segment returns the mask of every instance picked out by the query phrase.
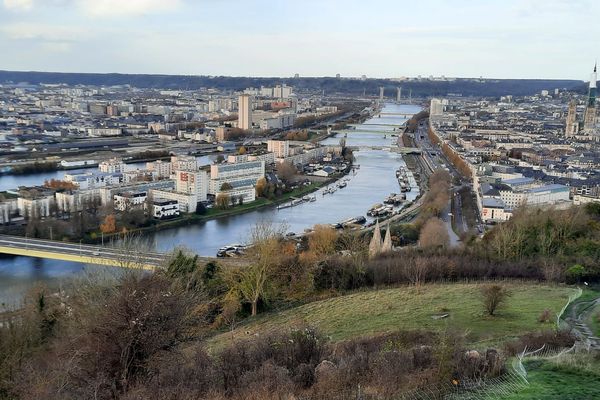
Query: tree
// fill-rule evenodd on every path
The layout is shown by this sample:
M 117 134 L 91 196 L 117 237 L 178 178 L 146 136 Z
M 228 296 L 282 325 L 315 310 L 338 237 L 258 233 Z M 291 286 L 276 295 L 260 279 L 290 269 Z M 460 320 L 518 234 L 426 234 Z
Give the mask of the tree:
M 207 210 L 207 209 L 204 203 L 202 202 L 197 202 L 196 211 L 195 213 L 198 215 L 202 215 L 206 214 Z
M 251 246 L 248 251 L 248 255 L 251 262 L 249 266 L 231 270 L 227 279 L 231 290 L 238 294 L 240 299 L 251 304 L 251 316 L 257 315 L 258 305 L 258 301 L 268 299 L 273 282 L 276 269 L 281 255 L 280 247 L 280 239 L 283 235 L 283 228 L 276 228 L 271 222 L 265 221 L 260 221 L 250 232 Z
M 332 228 L 326 225 L 315 225 L 313 232 L 309 235 L 309 250 L 319 259 L 327 255 L 334 253 L 337 237 L 337 232 Z
M 265 177 L 260 177 L 257 181 L 255 188 L 257 197 L 267 197 L 266 195 L 267 185 L 267 181 Z
M 230 183 L 226 182 L 223 182 L 220 187 L 220 191 L 228 191 L 232 189 L 233 189 L 233 187 Z
M 443 221 L 437 218 L 430 218 L 424 225 L 421 230 L 419 238 L 419 247 L 447 247 L 449 244 L 449 234 L 446 226 Z
M 507 289 L 500 285 L 494 284 L 490 285 L 486 285 L 481 289 L 482 301 L 484 308 L 488 315 L 493 316 L 497 309 L 505 303 L 511 294 Z
M 116 229 L 116 219 L 114 215 L 115 214 L 110 214 L 105 217 L 104 221 L 100 226 L 100 231 L 105 234 L 115 233 Z
M 230 198 L 229 194 L 225 193 L 218 193 L 216 197 L 215 203 L 218 209 L 228 209 L 230 206 Z
M 276 168 L 277 174 L 282 181 L 286 183 L 289 183 L 290 181 L 297 173 L 298 172 L 295 166 L 289 162 L 285 161 L 284 162 L 278 163 Z

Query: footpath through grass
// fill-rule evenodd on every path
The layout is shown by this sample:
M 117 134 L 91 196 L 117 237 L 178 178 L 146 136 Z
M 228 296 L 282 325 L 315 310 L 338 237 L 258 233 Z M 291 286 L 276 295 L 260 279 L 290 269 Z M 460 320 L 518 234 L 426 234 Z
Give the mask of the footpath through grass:
M 481 303 L 480 284 L 455 283 L 423 285 L 420 289 L 408 287 L 360 292 L 308 304 L 281 312 L 264 314 L 248 321 L 233 332 L 234 338 L 240 339 L 254 335 L 306 324 L 317 327 L 335 342 L 356 337 L 403 330 L 440 330 L 450 327 L 466 331 L 471 342 L 495 342 L 533 330 L 553 328 L 554 319 L 551 323 L 539 323 L 538 318 L 544 310 L 549 309 L 554 314 L 558 313 L 574 289 L 547 285 L 519 283 L 504 283 L 512 294 L 505 307 L 493 317 L 485 315 Z M 231 331 L 213 337 L 208 342 L 209 347 L 218 349 L 231 339 Z M 434 319 L 433 316 L 448 314 L 447 318 Z

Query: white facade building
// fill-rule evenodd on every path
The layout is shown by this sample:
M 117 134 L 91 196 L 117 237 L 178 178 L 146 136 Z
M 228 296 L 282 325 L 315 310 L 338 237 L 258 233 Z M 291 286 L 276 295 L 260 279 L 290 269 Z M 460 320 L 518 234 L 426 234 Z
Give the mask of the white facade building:
M 151 214 L 153 218 L 160 219 L 167 219 L 176 217 L 180 215 L 179 203 L 176 200 L 160 199 L 153 200 Z
M 172 163 L 163 161 L 162 160 L 158 160 L 153 162 L 148 162 L 146 165 L 146 169 L 150 171 L 153 175 L 155 179 L 165 179 L 170 177 L 172 173 Z
M 145 208 L 145 204 L 147 199 L 147 192 L 144 191 L 140 192 L 126 192 L 114 195 L 113 202 L 115 210 L 122 211 L 126 211 L 137 208 Z
M 99 164 L 99 168 L 100 172 L 105 173 L 124 173 L 126 169 L 125 163 L 121 160 L 116 158 L 111 158 L 113 159 L 103 161 Z
M 289 141 L 285 140 L 267 140 L 267 150 L 274 153 L 275 158 L 284 158 L 289 156 L 290 154 Z
M 185 171 L 179 170 L 175 172 L 175 188 L 176 192 L 190 195 L 194 195 L 197 197 L 197 201 L 206 201 L 208 189 L 208 177 L 207 172 L 203 170 L 197 171 Z

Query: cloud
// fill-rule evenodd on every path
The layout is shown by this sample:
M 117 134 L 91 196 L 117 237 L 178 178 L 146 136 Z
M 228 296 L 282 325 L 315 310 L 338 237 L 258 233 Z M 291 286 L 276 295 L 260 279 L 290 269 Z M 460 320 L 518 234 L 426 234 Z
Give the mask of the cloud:
M 5 8 L 15 11 L 34 11 L 43 6 L 56 6 L 74 9 L 83 14 L 92 17 L 127 17 L 173 11 L 178 9 L 184 0 L 2 0 Z
M 36 40 L 52 42 L 74 42 L 84 40 L 90 36 L 89 31 L 81 27 L 72 26 L 26 23 L 16 23 L 0 26 L 0 32 L 13 40 Z
M 77 4 L 78 8 L 84 13 L 90 16 L 96 17 L 111 16 L 133 16 L 172 11 L 179 8 L 182 2 L 181 0 L 93 0 L 74 0 Z
M 34 0 L 3 0 L 3 3 L 4 7 L 10 10 L 17 11 L 28 11 L 32 9 L 33 7 Z

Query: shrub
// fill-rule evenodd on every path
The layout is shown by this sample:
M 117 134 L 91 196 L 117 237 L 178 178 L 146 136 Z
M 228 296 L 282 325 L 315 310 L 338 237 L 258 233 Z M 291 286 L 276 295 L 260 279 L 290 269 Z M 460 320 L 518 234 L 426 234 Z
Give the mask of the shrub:
M 493 284 L 491 285 L 485 285 L 481 290 L 482 300 L 483 306 L 488 315 L 493 316 L 497 309 L 504 304 L 510 295 L 509 291 L 505 288 L 500 285 Z
M 570 347 L 574 344 L 575 339 L 571 332 L 562 330 L 561 331 L 547 330 L 546 331 L 527 333 L 516 340 L 505 344 L 505 350 L 509 356 L 514 356 L 524 351 L 522 350 L 534 351 L 544 346 L 549 349 L 556 348 L 566 348 Z
M 575 264 L 566 270 L 565 278 L 566 278 L 567 283 L 573 284 L 574 283 L 580 283 L 582 279 L 584 279 L 585 278 L 587 274 L 587 270 L 584 266 L 579 264 Z
M 539 315 L 538 320 L 541 323 L 546 323 L 550 322 L 552 318 L 552 314 L 550 310 L 546 309 Z

